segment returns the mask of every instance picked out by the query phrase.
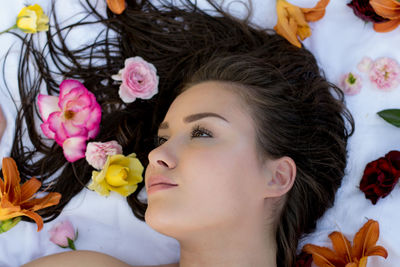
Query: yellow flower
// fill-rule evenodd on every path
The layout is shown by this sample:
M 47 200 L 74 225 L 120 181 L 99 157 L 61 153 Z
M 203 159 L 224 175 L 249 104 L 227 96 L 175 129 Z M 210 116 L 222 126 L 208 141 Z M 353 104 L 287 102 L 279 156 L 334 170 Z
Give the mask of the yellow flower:
M 88 188 L 97 192 L 101 195 L 105 195 L 108 196 L 110 191 L 115 191 L 123 196 L 127 196 L 133 193 L 137 188 L 138 183 L 142 182 L 143 178 L 142 175 L 144 168 L 140 162 L 136 157 L 136 154 L 133 153 L 127 156 L 124 156 L 120 154 L 108 156 L 103 168 L 100 172 L 96 171 L 92 171 L 92 181 L 88 187 Z
M 39 31 L 47 31 L 49 28 L 49 20 L 48 15 L 44 14 L 43 10 L 40 5 L 36 4 L 35 5 L 27 6 L 22 9 L 18 15 L 17 18 L 16 26 L 21 30 L 27 33 L 35 33 Z

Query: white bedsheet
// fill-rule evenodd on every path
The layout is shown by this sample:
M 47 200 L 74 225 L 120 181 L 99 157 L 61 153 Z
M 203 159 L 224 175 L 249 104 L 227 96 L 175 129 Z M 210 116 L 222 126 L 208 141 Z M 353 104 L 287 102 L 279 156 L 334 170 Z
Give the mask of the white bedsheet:
M 356 121 L 356 130 L 349 143 L 349 160 L 342 186 L 339 190 L 335 204 L 318 223 L 317 231 L 302 241 L 302 244 L 311 242 L 318 245 L 331 246 L 327 235 L 334 230 L 340 230 L 351 240 L 359 228 L 370 218 L 380 222 L 380 237 L 378 243 L 388 249 L 389 257 L 385 260 L 380 257 L 371 257 L 367 266 L 383 266 L 398 267 L 400 262 L 400 230 L 397 226 L 400 219 L 399 205 L 400 201 L 399 184 L 390 195 L 373 205 L 358 188 L 363 171 L 367 163 L 384 155 L 391 150 L 400 150 L 400 129 L 386 123 L 376 113 L 382 109 L 400 108 L 400 86 L 389 92 L 383 92 L 376 89 L 356 67 L 358 63 L 365 55 L 374 59 L 386 56 L 400 61 L 400 50 L 396 48 L 400 41 L 400 28 L 388 33 L 377 33 L 373 31 L 371 23 L 366 24 L 356 16 L 346 4 L 349 0 L 331 0 L 323 19 L 310 24 L 313 30 L 312 36 L 305 40 L 304 45 L 313 52 L 329 80 L 337 84 L 341 75 L 350 71 L 360 74 L 363 78 L 363 86 L 360 93 L 354 96 L 346 96 L 346 102 Z M 124 198 L 114 193 L 108 198 L 104 198 L 89 190 L 82 190 L 67 206 L 57 219 L 44 225 L 44 229 L 37 234 L 35 224 L 23 222 L 4 234 L 0 234 L 0 267 L 17 266 L 38 257 L 64 251 L 49 241 L 48 231 L 53 224 L 68 217 L 79 230 L 79 238 L 76 242 L 77 248 L 100 251 L 114 256 L 132 265 L 169 263 L 179 261 L 179 245 L 175 240 L 158 234 L 133 216 Z M 1 62 L 8 49 L 12 48 L 5 70 L 8 84 L 12 95 L 17 96 L 16 70 L 17 66 L 19 41 L 10 34 L 2 34 L 0 38 L 0 54 Z M 0 86 L 0 102 L 8 121 L 6 132 L 0 144 L 0 157 L 8 156 L 12 142 L 14 129 L 13 123 L 16 112 L 9 95 L 1 81 Z M 39 3 L 46 11 L 50 10 L 50 1 L 42 0 L 32 1 L 12 0 L 0 0 L 0 31 L 14 25 L 16 16 L 24 4 Z M 274 27 L 276 21 L 275 0 L 253 0 L 255 9 L 254 22 L 264 26 Z M 57 8 L 65 19 L 81 10 L 78 0 L 59 1 Z M 290 2 L 306 7 L 312 7 L 318 0 L 291 0 Z M 97 31 L 82 32 L 83 40 Z M 236 5 L 231 7 L 233 12 L 241 12 L 241 7 Z M 75 38 L 77 42 L 82 41 L 79 36 Z M 104 3 L 98 9 L 105 9 Z

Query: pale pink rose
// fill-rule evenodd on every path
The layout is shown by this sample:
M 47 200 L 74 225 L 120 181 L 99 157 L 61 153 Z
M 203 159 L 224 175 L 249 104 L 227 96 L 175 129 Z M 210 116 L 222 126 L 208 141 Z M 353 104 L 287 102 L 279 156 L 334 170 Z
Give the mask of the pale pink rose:
M 373 63 L 372 59 L 368 57 L 364 57 L 357 66 L 358 70 L 362 72 L 368 72 L 371 68 L 373 64 Z
M 70 247 L 70 248 L 75 250 L 73 243 L 76 239 L 76 233 L 72 224 L 69 220 L 65 220 L 57 223 L 49 230 L 50 237 L 50 241 L 59 246 L 65 248 Z M 71 239 L 72 243 L 72 248 L 70 245 L 67 238 Z
M 394 60 L 390 58 L 385 57 L 375 60 L 369 72 L 369 77 L 372 83 L 374 83 L 377 87 L 379 89 L 387 91 L 393 89 L 399 84 L 400 80 L 399 73 L 400 75 L 400 67 L 398 63 Z
M 357 75 L 350 72 L 347 74 L 343 75 L 340 82 L 340 86 L 344 93 L 348 95 L 354 95 L 360 92 L 362 86 L 361 77 Z
M 117 143 L 117 141 L 112 140 L 114 141 L 104 142 L 105 143 L 97 142 L 92 142 L 88 143 L 86 151 L 86 159 L 89 164 L 95 168 L 99 170 L 102 169 L 107 159 L 107 156 L 111 155 L 122 154 L 122 146 Z
M 93 138 L 98 134 L 101 117 L 101 108 L 93 94 L 85 88 L 83 84 L 75 80 L 64 80 L 60 85 L 60 96 L 52 96 L 39 94 L 38 99 L 39 112 L 43 122 L 40 126 L 43 132 L 47 137 L 55 140 L 59 145 L 63 147 L 65 157 L 68 161 L 73 162 L 81 158 L 85 157 L 86 140 Z
M 159 78 L 156 74 L 157 70 L 153 64 L 149 63 L 142 58 L 138 56 L 126 59 L 124 68 L 119 71 L 117 75 L 112 75 L 113 80 L 122 81 L 119 91 L 119 95 L 122 100 L 126 103 L 130 103 L 136 100 L 136 98 L 147 99 L 151 98 L 158 93 L 158 88 Z

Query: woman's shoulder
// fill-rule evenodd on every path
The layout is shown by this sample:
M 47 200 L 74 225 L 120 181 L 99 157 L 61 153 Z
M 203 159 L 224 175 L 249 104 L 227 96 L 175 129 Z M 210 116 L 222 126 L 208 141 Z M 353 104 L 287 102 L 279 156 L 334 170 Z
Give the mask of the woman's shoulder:
M 103 267 L 101 266 L 107 267 L 111 266 L 116 267 L 145 267 L 143 266 L 132 266 L 125 263 L 109 255 L 93 251 L 87 251 L 84 250 L 80 251 L 73 251 L 60 253 L 47 256 L 33 261 L 22 266 L 23 267 L 44 267 L 49 266 L 68 267 L 72 266 L 77 267 L 91 267 L 89 266 Z M 178 264 L 168 264 L 166 265 L 158 265 L 158 267 L 178 267 Z

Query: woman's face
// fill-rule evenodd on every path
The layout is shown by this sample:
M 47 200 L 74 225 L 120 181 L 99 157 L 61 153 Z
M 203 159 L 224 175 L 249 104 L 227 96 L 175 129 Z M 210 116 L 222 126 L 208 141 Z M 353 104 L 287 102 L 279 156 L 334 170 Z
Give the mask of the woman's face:
M 217 82 L 204 82 L 191 87 L 176 98 L 170 107 L 163 122 L 160 126 L 158 134 L 161 145 L 149 153 L 149 164 L 146 170 L 145 179 L 149 205 L 145 215 L 147 223 L 156 230 L 176 238 L 188 231 L 198 231 L 230 227 L 242 222 L 244 218 L 261 212 L 263 205 L 263 196 L 262 191 L 265 186 L 265 170 L 257 156 L 255 141 L 255 128 L 250 115 L 245 108 L 245 104 L 228 84 Z

